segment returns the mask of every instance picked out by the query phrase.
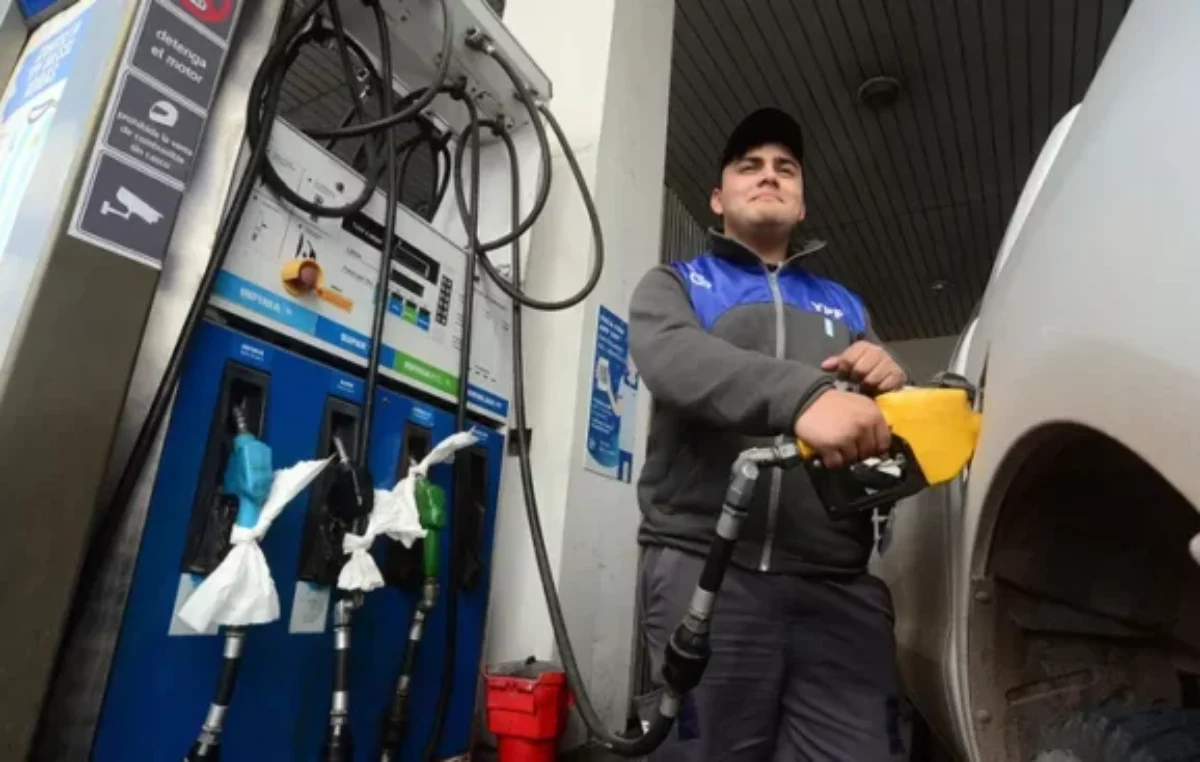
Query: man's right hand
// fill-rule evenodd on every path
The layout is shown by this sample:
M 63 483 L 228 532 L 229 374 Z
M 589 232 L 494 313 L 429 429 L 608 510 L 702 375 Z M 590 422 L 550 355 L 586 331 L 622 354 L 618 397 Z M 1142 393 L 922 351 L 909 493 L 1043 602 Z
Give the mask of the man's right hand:
M 878 406 L 869 398 L 859 394 L 833 389 L 821 394 L 795 422 L 794 433 L 798 439 L 816 451 L 824 466 L 831 469 L 858 462 L 870 457 L 886 453 L 890 445 L 890 430 Z

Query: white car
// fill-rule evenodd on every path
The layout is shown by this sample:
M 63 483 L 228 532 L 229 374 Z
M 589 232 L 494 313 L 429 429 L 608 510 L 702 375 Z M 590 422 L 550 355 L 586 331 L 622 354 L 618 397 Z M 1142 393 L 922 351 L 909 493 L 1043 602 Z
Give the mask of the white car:
M 1053 130 L 1018 203 L 979 309 L 961 338 L 949 368 L 976 384 L 984 423 L 974 460 L 962 479 L 897 506 L 875 569 L 893 590 L 901 671 L 914 706 L 952 756 L 968 761 L 1075 760 L 1098 762 L 1200 759 L 1200 653 L 1200 568 L 1188 545 L 1200 531 L 1200 118 L 1200 1 L 1140 0 L 1133 4 L 1084 101 Z

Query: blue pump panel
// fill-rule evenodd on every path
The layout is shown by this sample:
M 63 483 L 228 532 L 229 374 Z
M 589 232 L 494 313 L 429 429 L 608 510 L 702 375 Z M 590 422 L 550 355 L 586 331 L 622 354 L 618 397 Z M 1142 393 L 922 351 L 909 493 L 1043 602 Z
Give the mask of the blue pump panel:
M 26 19 L 32 18 L 40 14 L 61 1 L 59 0 L 17 0 L 18 5 Z
M 209 459 L 214 412 L 224 400 L 231 367 L 253 374 L 264 386 L 260 437 L 272 448 L 275 469 L 322 456 L 322 428 L 331 397 L 357 405 L 362 403 L 363 382 L 332 367 L 209 322 L 200 327 L 187 356 L 168 427 L 93 751 L 94 762 L 154 762 L 182 758 L 196 739 L 213 695 L 221 665 L 223 635 L 191 633 L 173 614 L 200 577 L 184 572 L 193 525 L 193 508 Z M 322 615 L 312 604 L 328 591 L 297 579 L 311 487 L 288 506 L 261 543 L 279 593 L 281 617 L 275 622 L 250 629 L 221 744 L 223 759 L 288 762 L 317 761 L 327 722 L 333 674 L 332 595 Z M 386 587 L 368 594 L 356 617 L 352 634 L 351 711 L 356 761 L 373 758 L 380 718 L 390 700 L 419 591 Z M 456 680 L 439 757 L 467 753 L 473 721 L 485 619 L 492 538 L 503 448 L 503 435 L 484 426 L 476 426 L 483 439 L 474 464 L 486 473 L 486 509 L 478 536 L 485 581 L 459 595 Z M 378 487 L 393 487 L 405 444 L 405 432 L 420 426 L 435 443 L 455 432 L 452 413 L 381 388 L 376 397 L 369 466 Z M 442 536 L 441 598 L 426 627 L 413 680 L 410 730 L 401 758 L 418 759 L 433 721 L 446 633 L 445 591 L 452 582 L 445 574 L 451 538 Z M 453 500 L 452 467 L 442 464 L 430 473 Z M 391 542 L 381 537 L 373 551 L 381 564 Z

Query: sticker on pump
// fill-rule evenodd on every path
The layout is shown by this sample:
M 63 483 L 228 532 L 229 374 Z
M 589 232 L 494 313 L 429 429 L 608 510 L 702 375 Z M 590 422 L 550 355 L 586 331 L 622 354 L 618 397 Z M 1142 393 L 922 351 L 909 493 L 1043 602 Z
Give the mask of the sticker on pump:
M 173 0 L 173 4 L 181 8 L 189 16 L 226 43 L 230 40 L 233 24 L 239 5 L 238 0 Z
M 233 0 L 182 0 L 183 6 L 195 17 L 207 23 L 219 23 L 228 19 L 233 12 Z

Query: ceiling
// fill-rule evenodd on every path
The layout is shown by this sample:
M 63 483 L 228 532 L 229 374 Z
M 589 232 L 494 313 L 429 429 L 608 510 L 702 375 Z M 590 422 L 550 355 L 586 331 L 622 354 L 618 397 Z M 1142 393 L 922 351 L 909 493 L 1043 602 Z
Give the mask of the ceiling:
M 740 117 L 762 105 L 780 105 L 798 118 L 806 133 L 805 178 L 809 214 L 802 235 L 828 241 L 827 247 L 807 259 L 812 270 L 836 279 L 863 296 L 884 339 L 895 340 L 958 334 L 980 296 L 1007 220 L 1040 148 L 1056 121 L 1081 99 L 1131 0 L 676 0 L 665 182 L 701 225 L 715 224 L 707 203 L 724 137 Z M 863 80 L 879 74 L 897 78 L 904 89 L 894 106 L 877 111 L 859 104 L 855 94 Z

